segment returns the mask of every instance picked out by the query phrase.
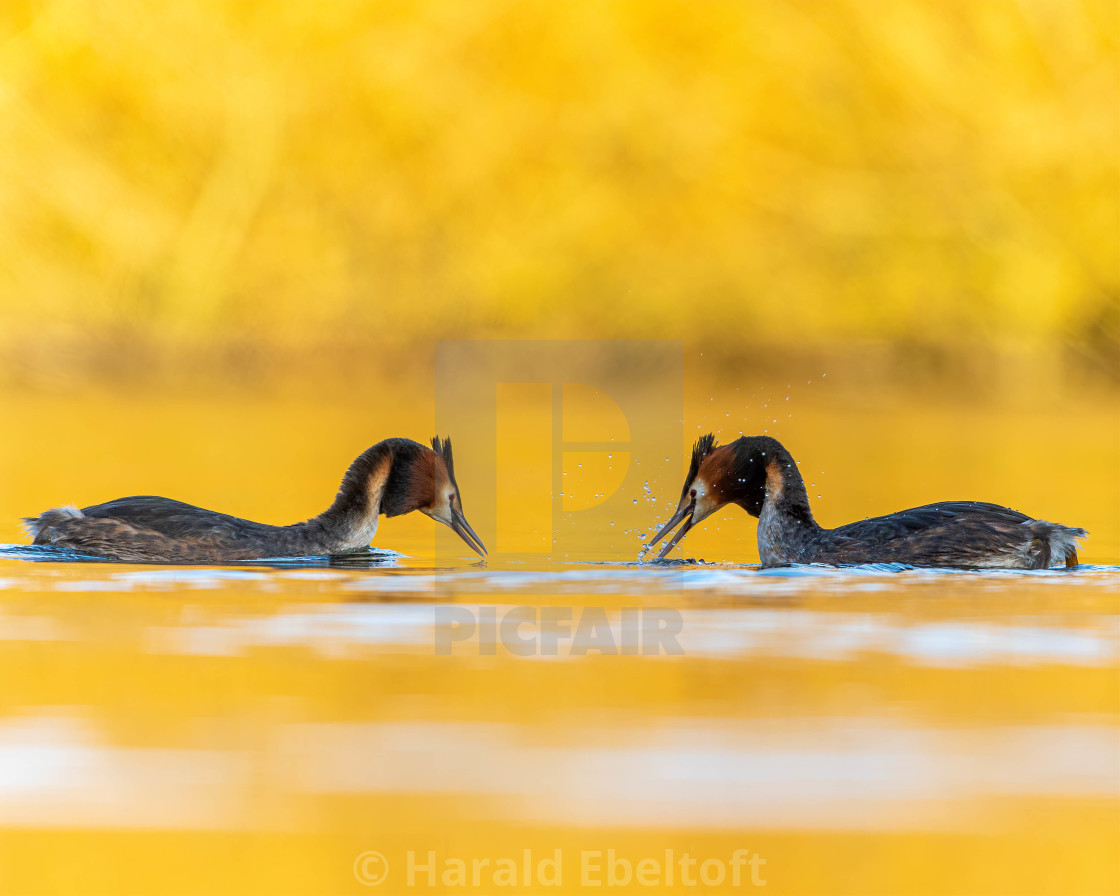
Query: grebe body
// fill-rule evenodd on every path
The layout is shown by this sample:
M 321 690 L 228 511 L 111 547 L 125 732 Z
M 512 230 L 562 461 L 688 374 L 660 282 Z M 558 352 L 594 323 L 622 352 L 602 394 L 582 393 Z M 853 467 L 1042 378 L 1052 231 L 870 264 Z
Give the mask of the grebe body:
M 804 482 L 791 455 L 777 440 L 766 436 L 744 437 L 722 447 L 709 434 L 696 442 L 678 510 L 651 542 L 650 548 L 683 521 L 684 525 L 658 555 L 664 558 L 691 527 L 725 504 L 735 503 L 759 519 L 757 535 L 760 563 L 765 567 L 804 563 L 846 564 L 895 563 L 926 567 L 1037 569 L 1077 565 L 1077 539 L 1087 536 L 1086 530 L 1039 520 L 998 504 L 972 501 L 953 501 L 934 503 L 829 529 L 818 526 L 811 512 Z
M 36 545 L 49 545 L 111 560 L 145 563 L 215 563 L 266 558 L 344 554 L 368 547 L 376 531 L 380 515 L 395 516 L 417 510 L 451 527 L 475 551 L 484 556 L 485 549 L 463 515 L 461 497 L 455 478 L 450 440 L 436 437 L 430 448 L 405 438 L 391 438 L 378 443 L 361 454 L 348 468 L 332 506 L 314 518 L 287 526 L 268 525 L 220 513 L 175 500 L 153 496 L 132 496 L 82 508 L 68 507 L 54 508 L 24 522 Z

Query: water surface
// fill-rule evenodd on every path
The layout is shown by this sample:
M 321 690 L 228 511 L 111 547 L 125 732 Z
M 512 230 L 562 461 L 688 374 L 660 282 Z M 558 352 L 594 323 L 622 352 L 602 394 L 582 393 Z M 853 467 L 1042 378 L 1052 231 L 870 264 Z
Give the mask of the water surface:
M 688 534 L 667 564 L 635 564 L 642 537 L 672 511 L 695 432 L 762 426 L 747 394 L 729 390 L 715 401 L 692 396 L 680 454 L 653 476 L 649 457 L 632 456 L 637 483 L 619 514 L 590 526 L 579 516 L 537 554 L 510 553 L 530 519 L 511 494 L 487 495 L 476 485 L 480 459 L 463 449 L 455 461 L 466 510 L 492 553 L 484 565 L 447 530 L 418 513 L 383 521 L 369 555 L 192 568 L 84 562 L 21 543 L 18 518 L 64 503 L 88 504 L 134 493 L 160 494 L 269 523 L 295 522 L 325 508 L 351 458 L 383 435 L 431 436 L 431 404 L 389 393 L 373 414 L 349 401 L 308 405 L 152 399 L 0 399 L 0 413 L 22 437 L 0 441 L 0 603 L 0 892 L 36 894 L 498 892 L 500 882 L 483 876 L 477 888 L 442 880 L 448 862 L 533 860 L 529 891 L 551 892 L 535 869 L 559 850 L 563 890 L 578 890 L 584 871 L 607 887 L 608 863 L 637 892 L 639 861 L 661 890 L 813 894 L 1096 894 L 1119 890 L 1120 670 L 1118 455 L 1115 414 L 1068 407 L 1017 412 L 820 405 L 808 413 L 797 391 L 776 433 L 800 460 L 818 519 L 826 526 L 940 499 L 988 499 L 1091 530 L 1076 571 L 952 572 L 881 567 L 758 570 L 753 519 L 728 508 Z M 571 472 L 563 499 L 592 504 L 603 483 Z M 517 483 L 533 452 L 516 444 L 503 453 L 503 480 Z M 1050 431 L 1079 446 L 1077 464 L 1056 464 Z M 685 855 L 714 882 L 683 883 Z M 407 879 L 409 857 L 440 872 Z M 495 540 L 480 528 L 488 510 L 498 522 Z
M 39 551 L 11 546 L 0 551 L 0 662 L 5 683 L 0 735 L 0 817 L 5 891 L 174 892 L 362 892 L 374 850 L 388 862 L 387 892 L 407 892 L 407 864 L 450 859 L 560 856 L 564 886 L 574 889 L 582 874 L 606 874 L 595 854 L 679 863 L 684 853 L 730 872 L 735 849 L 766 860 L 754 869 L 768 892 L 1098 892 L 1112 885 L 1120 763 L 1116 706 L 1120 650 L 1114 566 L 1031 573 L 959 573 L 885 568 L 764 570 L 739 564 L 440 563 L 395 553 L 340 567 L 293 561 L 214 568 L 62 562 Z M 676 651 L 641 652 L 643 615 L 673 621 Z M 511 612 L 522 616 L 512 641 L 501 625 Z M 68 858 L 54 878 L 42 868 L 60 853 Z M 543 635 L 549 611 L 562 633 L 550 641 Z M 626 625 L 637 626 L 637 649 L 624 645 Z

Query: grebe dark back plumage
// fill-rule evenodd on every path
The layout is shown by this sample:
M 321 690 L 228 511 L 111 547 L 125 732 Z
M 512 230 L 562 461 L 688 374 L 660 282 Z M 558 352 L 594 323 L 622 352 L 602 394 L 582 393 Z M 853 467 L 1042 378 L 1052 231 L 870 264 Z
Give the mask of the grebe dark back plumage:
M 287 526 L 268 525 L 219 513 L 174 500 L 152 496 L 127 497 L 79 509 L 72 507 L 56 508 L 24 521 L 36 544 L 54 546 L 113 560 L 147 563 L 207 563 L 279 557 L 343 554 L 368 547 L 377 529 L 379 515 L 395 516 L 417 510 L 451 527 L 476 552 L 485 556 L 485 548 L 465 519 L 455 477 L 450 440 L 433 438 L 432 449 L 406 438 L 389 438 L 364 451 L 348 468 L 332 506 L 313 519 Z
M 934 503 L 825 530 L 812 517 L 804 483 L 791 454 L 776 440 L 767 436 L 743 437 L 725 446 L 717 446 L 713 434 L 697 440 L 677 512 L 652 540 L 650 548 L 683 521 L 684 525 L 658 555 L 664 557 L 691 527 L 725 504 L 736 503 L 759 520 L 757 536 L 761 564 L 768 567 L 797 563 L 855 564 L 892 563 L 929 567 L 1041 569 L 1057 565 L 1077 566 L 1076 539 L 1086 537 L 1087 531 L 1032 518 L 1009 508 L 989 503 L 962 501 Z

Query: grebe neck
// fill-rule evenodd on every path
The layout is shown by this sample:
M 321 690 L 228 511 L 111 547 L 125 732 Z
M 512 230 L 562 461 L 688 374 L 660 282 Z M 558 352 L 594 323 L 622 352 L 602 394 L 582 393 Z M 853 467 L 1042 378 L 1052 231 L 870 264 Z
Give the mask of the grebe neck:
M 811 510 L 804 482 L 796 463 L 788 451 L 779 445 L 772 453 L 766 465 L 765 494 L 763 510 L 769 509 L 772 514 L 776 513 L 812 528 L 819 528 L 814 519 Z
M 307 523 L 321 530 L 329 541 L 332 553 L 359 550 L 368 546 L 376 533 L 385 488 L 394 459 L 392 447 L 387 441 L 374 445 L 356 458 L 345 473 L 331 507 Z
M 760 560 L 766 566 L 813 562 L 823 531 L 812 516 L 803 480 L 791 457 L 784 450 L 767 465 L 766 495 L 756 531 Z

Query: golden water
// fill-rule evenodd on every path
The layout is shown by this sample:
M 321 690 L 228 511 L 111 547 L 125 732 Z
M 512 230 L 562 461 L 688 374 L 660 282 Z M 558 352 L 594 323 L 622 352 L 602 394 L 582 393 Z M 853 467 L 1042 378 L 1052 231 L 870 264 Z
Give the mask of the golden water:
M 485 566 L 422 515 L 383 521 L 376 543 L 408 555 L 375 568 L 159 567 L 0 560 L 0 893 L 231 893 L 494 892 L 510 859 L 522 891 L 556 891 L 536 876 L 538 862 L 558 856 L 564 889 L 611 878 L 608 850 L 632 890 L 794 893 L 1116 893 L 1120 815 L 1117 460 L 1116 415 L 1088 409 L 971 411 L 877 406 L 855 412 L 795 401 L 765 421 L 801 462 L 820 521 L 829 525 L 932 500 L 966 497 L 1001 501 L 1037 515 L 1090 529 L 1081 571 L 1020 574 L 756 569 L 752 520 L 727 510 L 688 536 L 678 553 L 709 562 L 684 566 L 632 566 L 641 542 L 629 523 L 580 533 L 538 555 L 519 536 L 516 494 L 472 492 L 475 458 L 456 454 L 467 517 L 501 506 L 496 537 L 522 552 L 493 551 Z M 389 434 L 426 438 L 434 431 L 431 405 L 404 397 L 371 395 L 324 403 L 95 399 L 0 399 L 0 542 L 21 543 L 17 517 L 63 503 L 89 504 L 127 494 L 156 493 L 275 523 L 302 519 L 326 507 L 344 467 L 366 445 Z M 504 615 L 516 606 L 614 625 L 639 609 L 680 620 L 679 656 L 588 649 L 589 632 L 523 657 L 512 640 L 460 636 L 451 621 Z M 681 447 L 700 429 L 760 431 L 763 411 L 732 394 L 712 403 L 689 398 Z M 654 481 L 632 511 L 651 525 L 670 511 L 681 482 Z M 530 442 L 502 444 L 507 476 L 531 481 L 540 458 Z M 455 860 L 478 861 L 479 887 L 439 881 Z M 408 884 L 409 852 L 420 866 L 435 860 L 435 886 L 421 869 Z M 532 881 L 524 887 L 525 850 L 531 850 Z

